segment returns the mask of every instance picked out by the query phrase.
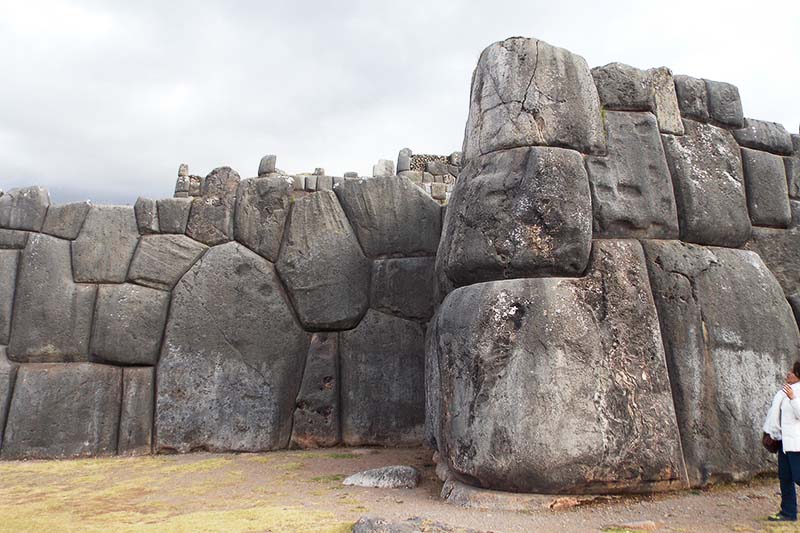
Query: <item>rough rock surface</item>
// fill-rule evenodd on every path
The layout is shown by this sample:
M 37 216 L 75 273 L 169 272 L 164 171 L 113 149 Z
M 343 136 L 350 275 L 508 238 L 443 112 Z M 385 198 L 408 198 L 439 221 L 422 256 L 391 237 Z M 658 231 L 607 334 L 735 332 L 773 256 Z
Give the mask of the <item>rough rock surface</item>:
M 12 328 L 8 350 L 9 358 L 19 362 L 39 362 L 84 361 L 88 359 L 89 340 L 96 289 L 93 285 L 74 284 L 70 258 L 70 242 L 41 234 L 32 234 L 26 247 L 20 256 Z
M 787 297 L 800 292 L 800 228 L 796 227 L 788 230 L 755 227 L 752 232 L 751 239 L 746 243 L 745 248 L 758 254 L 782 287 Z
M 381 178 L 390 177 L 395 175 L 394 162 L 390 160 L 384 159 L 380 159 L 377 164 L 373 165 L 373 171 L 372 176 L 377 178 Z
M 394 258 L 374 261 L 372 267 L 370 304 L 372 308 L 409 319 L 422 320 L 427 320 L 433 315 L 435 278 L 435 259 L 431 257 L 412 257 L 410 258 Z
M 673 241 L 645 241 L 644 246 L 655 301 L 658 309 L 675 405 L 689 480 L 695 486 L 719 481 L 742 480 L 763 472 L 774 471 L 774 460 L 760 445 L 763 419 L 787 369 L 791 367 L 800 349 L 800 337 L 789 306 L 778 284 L 757 255 L 749 251 L 704 247 Z
M 139 197 L 134 206 L 134 210 L 138 229 L 141 234 L 146 234 L 159 233 L 159 221 L 156 201 L 148 198 Z
M 684 129 L 682 121 L 673 76 L 671 70 L 665 67 L 652 68 L 648 70 L 649 79 L 654 91 L 655 111 L 659 128 L 662 133 L 666 133 L 680 135 L 684 135 Z
M 612 110 L 643 111 L 653 111 L 655 106 L 654 92 L 647 72 L 622 63 L 614 62 L 601 67 L 590 69 L 597 89 L 601 104 L 604 108 Z
M 497 279 L 554 275 L 578 275 L 585 269 L 591 245 L 591 202 L 588 179 L 581 155 L 572 150 L 534 147 L 500 151 L 469 161 L 454 189 L 445 218 L 445 226 L 436 263 L 456 286 Z
M 791 220 L 791 212 L 789 202 L 785 166 L 781 157 L 770 153 L 743 148 L 741 152 L 748 207 L 752 224 L 758 226 L 767 226 L 784 228 L 788 226 Z
M 610 112 L 605 113 L 608 148 L 608 157 L 588 156 L 586 162 L 592 195 L 593 230 L 596 237 L 657 238 L 678 238 L 679 229 L 671 176 L 667 165 L 656 119 L 651 113 Z
M 438 340 L 438 320 L 430 320 L 426 330 L 424 372 L 425 394 L 425 443 L 430 449 L 438 450 L 441 437 L 441 383 L 439 351 L 436 347 Z M 445 463 L 440 460 L 437 463 L 437 473 L 440 469 L 441 464 L 446 469 Z M 434 457 L 438 457 L 438 451 Z
M 347 180 L 336 188 L 335 192 L 350 222 L 367 257 L 374 258 L 389 256 L 434 255 L 438 247 L 441 230 L 441 206 L 405 177 L 390 177 L 379 179 Z
M 431 347 L 439 352 L 441 376 L 441 426 L 440 453 L 457 479 L 486 488 L 518 492 L 568 493 L 592 493 L 657 490 L 685 486 L 685 473 L 656 312 L 652 299 L 642 249 L 637 241 L 595 240 L 589 270 L 584 278 L 519 279 L 477 284 L 451 292 L 437 312 L 437 333 Z
M 92 206 L 79 235 L 72 245 L 72 261 L 75 282 L 104 283 L 121 283 L 125 281 L 129 265 L 137 245 L 139 237 L 134 208 L 130 206 Z
M 5 229 L 0 228 L 0 249 L 21 249 L 26 246 L 30 233 L 26 231 Z
M 669 167 L 672 175 L 682 240 L 701 244 L 736 247 L 743 245 L 750 236 L 750 222 L 748 213 L 739 147 L 729 132 L 723 129 L 689 120 L 684 120 L 686 134 L 682 136 L 663 135 L 662 139 Z
M 19 258 L 19 252 L 15 250 L 0 250 L 0 345 L 8 345 L 11 330 L 12 310 L 12 306 L 14 298 L 17 270 Z
M 91 341 L 90 352 L 94 359 L 114 364 L 129 365 L 153 365 L 157 362 L 169 305 L 169 293 L 151 288 L 125 283 L 127 284 L 101 285 L 98 289 L 94 324 Z
M 482 533 L 477 530 L 461 528 L 460 526 L 456 528 L 440 522 L 418 517 L 410 518 L 401 521 L 397 520 L 393 521 L 378 517 L 368 516 L 362 516 L 353 526 L 352 533 Z
M 145 455 L 152 453 L 152 438 L 154 399 L 154 388 L 155 376 L 153 367 L 130 367 L 123 369 L 123 384 L 117 453 L 121 455 Z
M 58 237 L 73 240 L 77 238 L 92 204 L 88 201 L 58 205 L 52 205 L 48 208 L 42 231 L 44 233 Z
M 268 154 L 263 157 L 260 161 L 258 171 L 258 175 L 259 177 L 268 175 L 275 172 L 276 166 L 277 156 L 273 154 Z
M 777 123 L 745 118 L 743 129 L 734 130 L 733 134 L 736 140 L 741 146 L 758 150 L 766 151 L 781 155 L 791 155 L 794 149 L 791 136 L 786 130 L 783 125 Z
M 312 335 L 301 385 L 298 395 L 293 416 L 294 420 L 292 429 L 291 446 L 302 448 L 328 447 L 337 445 L 340 439 L 339 398 L 340 394 L 339 377 L 339 364 L 338 333 L 316 333 Z
M 424 428 L 424 332 L 419 324 L 370 309 L 357 328 L 340 333 L 341 398 L 342 440 L 347 445 L 407 445 L 418 444 L 422 441 Z
M 169 198 L 156 201 L 160 228 L 161 233 L 166 233 L 183 234 L 186 230 L 192 203 L 192 200 L 188 198 Z
M 112 455 L 116 452 L 122 380 L 122 369 L 116 367 L 86 363 L 72 364 L 45 364 L 21 365 L 18 370 L 7 422 L 3 445 L 0 456 L 5 459 L 42 459 Z
M 173 291 L 172 304 L 157 373 L 156 450 L 186 452 L 199 449 L 214 451 L 261 451 L 286 447 L 289 443 L 293 409 L 301 378 L 310 337 L 299 326 L 270 263 L 238 243 L 229 243 L 213 248 L 185 274 Z
M 153 235 L 142 237 L 134 255 L 127 278 L 136 283 L 158 289 L 171 290 L 183 275 L 208 248 L 204 245 L 184 235 Z
M 736 86 L 729 83 L 709 80 L 704 80 L 706 87 L 709 117 L 712 122 L 727 128 L 742 128 L 744 119 L 741 100 L 738 89 Z
M 13 390 L 15 382 L 18 365 L 11 363 L 7 358 L 5 346 L 0 345 L 0 449 L 2 444 L 4 431 L 6 424 L 6 418 L 10 404 Z
M 800 199 L 800 157 L 796 156 L 792 157 L 785 157 L 784 160 L 785 171 L 787 179 L 788 193 L 791 198 L 796 199 Z
M 193 199 L 192 205 L 187 225 L 186 234 L 196 240 L 210 246 L 224 243 L 234 239 L 234 216 L 237 190 L 240 180 L 240 174 L 228 167 L 220 167 L 215 169 L 206 177 L 202 187 L 202 196 Z
M 405 488 L 412 489 L 419 485 L 421 478 L 420 472 L 414 467 L 402 465 L 392 465 L 368 470 L 356 473 L 349 476 L 343 480 L 343 485 L 376 488 Z
M 300 319 L 306 328 L 311 330 L 344 329 L 354 327 L 363 315 L 368 305 L 370 264 L 362 253 L 355 235 L 333 192 L 329 191 L 320 191 L 297 200 L 292 210 L 286 241 L 276 267 L 289 292 Z
M 708 112 L 708 98 L 706 86 L 704 80 L 684 75 L 674 75 L 675 88 L 681 115 L 687 118 L 703 122 L 707 121 L 709 117 Z
M 277 260 L 291 199 L 292 185 L 286 178 L 257 178 L 243 180 L 238 188 L 235 221 L 235 239 L 272 262 Z
M 41 187 L 27 187 L 9 190 L 0 196 L 0 227 L 4 228 L 35 231 L 40 231 L 44 223 L 47 211 L 50 204 L 49 194 L 47 190 Z
M 589 68 L 582 57 L 539 40 L 516 37 L 490 45 L 482 53 L 473 76 L 469 111 L 463 148 L 465 162 L 497 150 L 535 145 L 545 145 L 569 148 L 585 153 L 604 153 L 605 145 L 599 98 Z

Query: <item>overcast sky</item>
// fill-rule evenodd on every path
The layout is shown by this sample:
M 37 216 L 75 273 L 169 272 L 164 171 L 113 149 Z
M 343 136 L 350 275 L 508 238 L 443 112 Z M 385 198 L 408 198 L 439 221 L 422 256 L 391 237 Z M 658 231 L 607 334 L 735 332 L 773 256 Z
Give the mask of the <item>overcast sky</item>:
M 244 177 L 255 176 L 261 155 L 277 153 L 279 168 L 291 173 L 324 167 L 330 176 L 351 170 L 367 175 L 378 158 L 396 159 L 398 149 L 407 146 L 417 153 L 448 153 L 460 149 L 467 110 L 471 74 L 481 50 L 494 41 L 517 35 L 536 37 L 584 56 L 592 67 L 617 60 L 642 68 L 665 65 L 678 73 L 731 82 L 739 87 L 746 116 L 780 122 L 796 134 L 800 120 L 800 1 L 723 2 L 687 1 L 658 2 L 564 1 L 344 1 L 241 2 L 77 1 L 0 0 L 0 189 L 36 184 L 48 187 L 55 202 L 90 199 L 97 203 L 133 203 L 138 195 L 156 198 L 172 196 L 178 164 L 188 162 L 191 173 L 205 175 L 216 166 L 231 165 Z

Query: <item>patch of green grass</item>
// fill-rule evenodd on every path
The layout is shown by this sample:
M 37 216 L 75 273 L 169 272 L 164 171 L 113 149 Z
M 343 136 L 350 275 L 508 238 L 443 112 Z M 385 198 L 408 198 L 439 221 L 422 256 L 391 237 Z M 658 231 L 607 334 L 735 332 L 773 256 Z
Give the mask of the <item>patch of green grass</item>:
M 352 459 L 357 457 L 357 455 L 352 453 L 330 453 L 326 455 L 328 458 L 337 459 Z
M 332 474 L 326 475 L 313 477 L 308 481 L 315 482 L 338 482 L 343 480 L 346 476 L 342 474 Z

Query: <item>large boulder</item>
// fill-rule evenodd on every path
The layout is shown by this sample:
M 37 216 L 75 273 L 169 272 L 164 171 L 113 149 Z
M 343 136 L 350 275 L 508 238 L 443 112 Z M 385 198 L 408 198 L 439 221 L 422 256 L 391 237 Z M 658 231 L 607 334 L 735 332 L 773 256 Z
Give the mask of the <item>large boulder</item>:
M 271 263 L 236 242 L 214 247 L 185 274 L 173 291 L 172 303 L 157 372 L 156 419 L 156 450 L 186 452 L 199 449 L 214 451 L 262 451 L 287 447 L 289 442 L 293 411 L 310 338 L 298 324 Z
M 235 219 L 235 239 L 273 263 L 277 260 L 289 208 L 293 188 L 291 182 L 285 178 L 272 177 L 274 178 L 262 178 L 246 179 L 241 182 L 238 189 Z
M 704 80 L 706 88 L 709 118 L 714 123 L 727 128 L 742 128 L 744 119 L 742 105 L 738 89 L 735 85 L 729 83 L 709 80 Z
M 468 161 L 455 186 L 445 217 L 445 226 L 437 257 L 437 265 L 456 286 L 498 279 L 558 275 L 578 275 L 585 269 L 591 245 L 591 201 L 588 178 L 581 155 L 573 150 L 534 147 L 500 151 Z
M 310 448 L 334 446 L 339 443 L 340 423 L 340 414 L 339 399 L 340 395 L 338 333 L 314 333 L 312 337 L 306 361 L 301 385 L 294 410 L 291 445 L 300 448 Z
M 146 234 L 159 233 L 159 223 L 157 205 L 156 201 L 149 198 L 139 197 L 134 206 L 134 210 L 138 227 L 140 234 Z
M 154 392 L 155 376 L 153 367 L 125 367 L 123 371 L 123 384 L 117 453 L 121 455 L 145 455 L 152 452 L 152 437 L 154 406 Z
M 26 247 L 20 255 L 14 310 L 8 350 L 9 359 L 20 362 L 41 362 L 88 361 L 89 341 L 96 290 L 96 285 L 74 284 L 70 258 L 70 241 L 41 234 L 32 234 Z
M 741 246 L 749 238 L 751 227 L 747 207 L 740 151 L 731 133 L 723 129 L 689 120 L 684 120 L 686 134 L 682 136 L 662 135 L 667 160 L 672 176 L 680 225 L 681 240 L 702 244 L 735 247 Z
M 133 258 L 128 274 L 128 280 L 143 285 L 162 290 L 171 290 L 184 274 L 202 255 L 208 249 L 205 245 L 183 235 L 146 235 L 141 238 Z
M 671 176 L 667 165 L 656 119 L 651 113 L 609 112 L 605 114 L 608 148 L 607 157 L 587 156 L 586 163 L 592 194 L 593 228 L 596 237 L 609 238 L 678 238 L 679 229 Z
M 370 309 L 357 328 L 340 333 L 342 433 L 342 442 L 349 446 L 372 445 L 415 445 L 421 443 L 424 430 L 424 332 L 419 324 Z
M 649 81 L 653 87 L 655 106 L 655 112 L 660 131 L 664 133 L 683 135 L 685 131 L 682 123 L 679 104 L 678 103 L 674 80 L 671 70 L 665 67 L 656 67 L 648 70 Z
M 421 480 L 421 474 L 415 467 L 404 465 L 391 465 L 367 470 L 353 474 L 344 479 L 342 484 L 346 486 L 354 486 L 374 488 L 403 488 L 412 489 L 417 487 Z
M 0 249 L 21 249 L 26 246 L 30 232 L 21 230 L 13 230 L 0 228 Z
M 122 368 L 88 363 L 73 364 L 39 364 L 21 365 L 18 370 L 7 421 L 3 445 L 0 456 L 5 459 L 44 459 L 111 455 L 116 454 L 122 381 Z
M 354 327 L 362 317 L 368 306 L 370 263 L 363 255 L 357 239 L 334 193 L 330 191 L 320 191 L 296 200 L 291 215 L 286 240 L 276 267 L 289 292 L 300 319 L 306 329 L 317 330 L 345 329 Z
M 773 397 L 800 351 L 800 336 L 790 308 L 777 282 L 757 255 L 749 251 L 704 247 L 673 241 L 645 241 L 644 246 L 654 297 L 659 315 L 685 461 L 690 483 L 696 486 L 715 482 L 747 479 L 757 474 L 775 470 L 774 458 L 762 448 L 760 441 L 763 420 Z
M 98 290 L 90 352 L 96 360 L 123 365 L 153 365 L 157 362 L 169 305 L 169 292 L 127 283 L 125 284 L 101 285 Z
M 655 105 L 655 97 L 653 88 L 650 82 L 648 72 L 636 68 L 622 63 L 614 62 L 601 67 L 590 69 L 597 89 L 601 104 L 605 109 L 614 110 L 637 111 L 654 111 Z
M 420 320 L 429 320 L 433 314 L 435 283 L 435 259 L 431 257 L 411 257 L 409 258 L 394 258 L 373 261 L 372 270 L 370 304 L 372 308 L 409 319 Z
M 139 234 L 134 209 L 130 206 L 92 206 L 87 215 L 79 235 L 72 245 L 72 260 L 75 281 L 93 283 L 121 283 L 125 281 L 129 266 L 139 239 Z
M 463 149 L 465 162 L 498 150 L 536 145 L 545 145 L 569 148 L 585 153 L 603 153 L 605 148 L 599 97 L 586 61 L 578 55 L 536 39 L 514 37 L 492 44 L 482 52 L 472 79 L 469 115 L 466 126 Z
M 6 351 L 6 347 L 0 345 L 0 449 L 2 448 L 3 436 L 6 423 L 6 418 L 10 404 L 16 376 L 18 365 L 10 362 L 7 357 Z
M 19 255 L 19 252 L 15 250 L 0 250 L 0 345 L 7 345 L 9 341 L 11 326 L 13 304 Z
M 788 230 L 780 229 L 755 227 L 752 232 L 751 238 L 745 245 L 746 249 L 757 253 L 775 277 L 783 289 L 786 296 L 790 296 L 800 291 L 800 228 L 795 227 Z
M 777 123 L 745 118 L 743 128 L 732 131 L 736 140 L 741 146 L 758 150 L 766 151 L 781 155 L 791 155 L 794 149 L 791 136 L 781 124 Z
M 367 257 L 374 258 L 392 256 L 435 255 L 438 246 L 441 229 L 441 206 L 407 178 L 394 176 L 382 178 L 354 180 L 346 180 L 335 188 L 335 192 L 352 226 Z
M 741 150 L 747 200 L 751 222 L 755 226 L 766 226 L 784 228 L 788 226 L 791 220 L 791 212 L 789 201 L 785 166 L 781 157 L 770 153 L 745 148 Z
M 704 80 L 684 75 L 675 75 L 674 78 L 676 93 L 681 115 L 686 118 L 703 122 L 707 121 L 709 117 L 708 110 L 708 96 L 705 82 Z
M 492 489 L 517 492 L 572 493 L 643 492 L 685 486 L 685 472 L 656 310 L 651 295 L 642 249 L 637 241 L 598 240 L 594 243 L 589 270 L 585 277 L 506 280 L 462 287 L 449 294 L 437 312 L 435 337 L 428 347 L 438 352 L 441 379 L 439 452 L 455 476 L 466 483 Z
M 236 171 L 228 167 L 220 167 L 215 169 L 207 176 L 202 184 L 202 195 L 193 199 L 186 230 L 186 234 L 196 240 L 210 246 L 221 244 L 233 240 L 234 236 L 234 217 L 237 189 L 240 182 L 240 176 Z
M 92 204 L 88 201 L 57 205 L 52 205 L 48 208 L 42 231 L 43 232 L 61 238 L 73 240 L 77 238 L 84 223 Z
M 192 203 L 192 199 L 188 198 L 166 198 L 157 201 L 157 208 L 160 230 L 163 233 L 176 234 L 183 234 L 186 230 Z
M 12 189 L 0 195 L 0 228 L 17 229 L 21 230 L 38 231 L 42 229 L 50 202 L 49 194 L 47 190 L 41 187 L 28 187 L 24 188 Z

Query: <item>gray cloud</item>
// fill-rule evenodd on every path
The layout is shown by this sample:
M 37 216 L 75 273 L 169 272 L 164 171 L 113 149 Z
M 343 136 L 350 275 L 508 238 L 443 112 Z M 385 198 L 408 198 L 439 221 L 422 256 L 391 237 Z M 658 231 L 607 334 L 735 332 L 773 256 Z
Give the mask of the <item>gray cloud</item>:
M 470 77 L 480 51 L 490 43 L 512 35 L 535 36 L 583 55 L 592 66 L 619 60 L 642 68 L 667 65 L 675 72 L 732 82 L 740 88 L 746 115 L 784 123 L 790 131 L 797 131 L 800 109 L 797 103 L 800 9 L 795 1 L 771 2 L 768 9 L 756 10 L 752 3 L 679 1 L 668 3 L 630 2 L 437 2 L 410 0 L 402 2 L 91 2 L 10 2 L 0 0 L 0 171 L 0 188 L 34 184 L 45 185 L 57 202 L 88 198 L 98 202 L 132 203 L 137 196 L 170 197 L 178 164 L 187 161 L 193 173 L 204 174 L 218 165 L 231 165 L 245 177 L 253 175 L 264 153 L 278 153 L 278 166 L 293 173 L 321 166 L 336 176 L 350 169 L 367 174 L 377 158 L 395 158 L 398 149 L 407 145 L 418 152 L 448 153 L 460 148 L 467 111 Z

